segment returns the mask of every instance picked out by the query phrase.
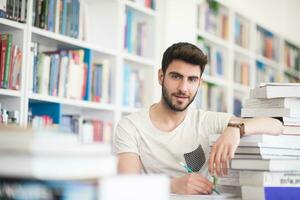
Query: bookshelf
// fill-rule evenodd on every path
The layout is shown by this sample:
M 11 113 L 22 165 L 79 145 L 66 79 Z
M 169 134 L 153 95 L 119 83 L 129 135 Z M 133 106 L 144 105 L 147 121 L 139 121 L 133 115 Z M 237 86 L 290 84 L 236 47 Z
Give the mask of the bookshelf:
M 49 1 L 48 10 L 46 15 L 39 13 L 38 3 L 43 1 L 27 0 L 27 18 L 25 23 L 2 18 L 0 18 L 0 32 L 7 32 L 13 34 L 13 43 L 21 47 L 23 51 L 20 85 L 18 90 L 0 88 L 0 98 L 1 108 L 16 110 L 19 116 L 19 125 L 25 127 L 29 125 L 28 116 L 34 115 L 32 106 L 39 105 L 58 105 L 59 118 L 65 115 L 81 116 L 81 121 L 88 120 L 100 120 L 111 123 L 113 128 L 122 116 L 136 111 L 140 108 L 148 105 L 153 102 L 155 96 L 153 86 L 156 82 L 158 46 L 157 41 L 158 25 L 160 5 L 158 1 L 144 1 L 122 0 L 114 0 L 110 1 L 102 0 L 95 0 L 73 1 L 80 4 L 80 10 L 75 14 L 78 5 L 69 2 L 68 6 L 72 5 L 72 17 L 64 16 L 64 10 L 59 9 L 65 1 L 53 1 L 54 5 Z M 62 83 L 79 83 L 72 88 L 71 84 L 65 86 L 60 84 L 60 76 L 54 74 L 61 74 L 61 67 L 55 68 L 53 62 L 61 63 L 64 58 L 68 57 L 68 62 L 75 62 L 79 56 L 84 54 L 82 73 L 87 74 L 80 80 L 68 78 L 63 79 Z M 124 104 L 124 68 L 128 65 L 139 75 L 129 77 L 134 86 L 143 92 L 131 92 L 132 88 L 128 88 L 129 98 L 134 102 L 129 105 Z M 45 58 L 50 59 L 50 66 L 48 78 L 49 89 L 52 83 L 52 91 L 40 90 L 43 86 L 45 78 L 43 74 L 47 72 L 42 64 L 49 63 Z M 65 94 L 70 90 L 75 92 L 83 87 L 83 93 L 79 98 Z M 68 66 L 67 70 L 68 75 L 78 69 L 74 67 L 70 71 Z M 43 59 L 37 56 L 44 53 Z M 59 90 L 65 91 L 61 96 Z M 84 79 L 88 77 L 93 80 Z M 64 19 L 71 23 L 64 22 Z M 138 98 L 140 102 L 136 104 Z
M 194 2 L 194 7 L 189 7 L 190 10 L 194 10 L 193 14 L 187 15 L 186 20 L 190 21 L 190 30 L 194 30 L 194 38 L 189 37 L 185 40 L 192 41 L 202 49 L 208 56 L 209 60 L 203 79 L 205 84 L 201 87 L 197 102 L 198 107 L 211 110 L 220 111 L 224 111 L 240 115 L 239 111 L 244 99 L 248 97 L 250 88 L 257 86 L 262 82 L 299 82 L 300 78 L 299 62 L 300 44 L 294 43 L 282 36 L 244 16 L 238 12 L 222 3 L 222 1 L 207 1 L 203 0 Z M 219 99 L 219 106 L 209 105 L 208 102 L 212 99 Z M 218 89 L 222 98 L 213 91 L 209 92 L 214 87 Z M 179 1 L 177 1 L 177 7 L 181 6 Z M 177 41 L 173 37 L 170 41 Z M 170 2 L 174 8 L 175 5 Z
M 15 121 L 6 120 L 8 124 L 15 123 L 22 127 L 33 126 L 37 136 L 55 145 L 49 145 L 55 152 L 50 157 L 44 156 L 44 160 L 51 160 L 52 164 L 56 169 L 59 162 L 64 169 L 56 171 L 49 167 L 40 167 L 45 170 L 44 176 L 38 176 L 36 170 L 29 168 L 27 177 L 22 168 L 17 168 L 12 169 L 5 166 L 1 170 L 1 176 L 19 178 L 14 183 L 1 177 L 1 184 L 6 181 L 10 185 L 18 184 L 27 192 L 27 184 L 36 183 L 39 177 L 39 187 L 49 189 L 54 187 L 65 193 L 64 188 L 75 185 L 74 190 L 69 192 L 82 199 L 95 199 L 99 192 L 99 182 L 104 177 L 115 175 L 117 164 L 116 156 L 112 154 L 111 145 L 111 140 L 114 129 L 120 118 L 152 103 L 155 97 L 153 86 L 156 82 L 158 46 L 157 38 L 160 4 L 154 0 L 140 1 L 116 0 L 18 0 L 18 3 L 27 1 L 27 20 L 23 23 L 9 19 L 0 18 L 0 33 L 10 33 L 12 37 L 12 45 L 17 45 L 22 51 L 20 78 L 18 88 L 0 87 L 0 108 L 5 114 L 5 119 L 10 118 Z M 77 140 L 73 147 L 61 143 L 67 135 Z M 127 65 L 133 70 L 126 77 L 132 85 L 126 89 L 126 95 L 123 89 L 127 84 L 124 74 Z M 22 156 L 17 153 L 8 156 L 2 152 L 9 160 L 20 162 Z M 17 137 L 20 141 L 17 145 L 7 142 L 11 148 L 19 146 L 27 141 L 22 137 Z M 35 164 L 44 163 L 39 158 L 29 155 L 29 159 L 36 161 Z M 48 138 L 41 134 L 50 130 L 52 138 Z M 130 104 L 124 104 L 124 96 L 128 96 Z M 2 127 L 0 122 L 0 130 L 5 131 L 6 126 Z M 45 1 L 49 3 L 47 12 Z M 78 10 L 78 2 L 82 9 Z M 45 142 L 40 147 L 44 149 Z M 85 187 L 90 191 L 84 192 Z M 13 115 L 7 111 L 14 111 Z M 63 155 L 67 151 L 72 153 Z M 21 166 L 19 163 L 11 165 Z M 75 167 L 81 165 L 86 168 Z M 67 172 L 72 175 L 66 177 Z M 131 16 L 128 20 L 128 12 Z M 64 170 L 64 173 L 56 173 Z M 12 3 L 17 1 L 6 1 Z

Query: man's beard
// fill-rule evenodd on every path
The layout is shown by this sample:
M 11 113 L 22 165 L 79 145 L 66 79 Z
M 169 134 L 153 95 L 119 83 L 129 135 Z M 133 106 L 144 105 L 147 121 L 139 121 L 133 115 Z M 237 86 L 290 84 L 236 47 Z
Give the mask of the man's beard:
M 172 111 L 179 112 L 185 111 L 188 107 L 194 100 L 196 96 L 197 93 L 193 96 L 191 100 L 187 103 L 185 107 L 182 108 L 172 103 L 172 94 L 169 94 L 166 87 L 165 87 L 163 83 L 162 86 L 162 95 L 163 99 L 166 104 Z M 183 93 L 177 92 L 179 93 L 175 93 L 175 95 L 184 95 Z

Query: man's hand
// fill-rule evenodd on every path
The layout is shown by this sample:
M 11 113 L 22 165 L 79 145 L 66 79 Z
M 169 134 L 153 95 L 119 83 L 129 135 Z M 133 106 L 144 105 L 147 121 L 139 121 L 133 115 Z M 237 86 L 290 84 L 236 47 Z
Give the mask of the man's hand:
M 223 133 L 220 136 L 216 142 L 212 145 L 209 161 L 209 170 L 210 174 L 214 175 L 216 171 L 217 176 L 220 176 L 227 175 L 227 169 L 229 165 L 229 161 L 234 157 L 234 154 L 240 142 L 240 132 L 238 128 L 232 127 L 227 127 Z
M 213 186 L 213 185 L 210 181 L 199 174 L 195 173 L 191 173 L 182 177 L 176 178 L 172 178 L 171 183 L 171 190 L 173 193 L 180 194 L 211 194 Z

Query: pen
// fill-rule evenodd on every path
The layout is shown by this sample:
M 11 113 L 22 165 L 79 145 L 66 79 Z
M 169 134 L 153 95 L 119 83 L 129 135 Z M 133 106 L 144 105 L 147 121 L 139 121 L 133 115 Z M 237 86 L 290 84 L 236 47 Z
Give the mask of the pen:
M 180 162 L 180 165 L 184 167 L 187 171 L 188 173 L 192 173 L 194 171 L 182 162 Z
M 213 175 L 212 178 L 213 176 L 213 184 L 214 186 L 213 191 L 220 195 L 220 192 L 216 189 L 217 181 L 217 177 Z
M 219 195 L 220 195 L 220 192 L 216 189 L 216 185 L 217 179 L 215 176 L 211 176 L 213 177 L 213 181 L 214 187 L 212 190 Z M 188 173 L 192 173 L 194 171 L 192 169 L 182 162 L 180 162 L 180 165 L 184 167 Z

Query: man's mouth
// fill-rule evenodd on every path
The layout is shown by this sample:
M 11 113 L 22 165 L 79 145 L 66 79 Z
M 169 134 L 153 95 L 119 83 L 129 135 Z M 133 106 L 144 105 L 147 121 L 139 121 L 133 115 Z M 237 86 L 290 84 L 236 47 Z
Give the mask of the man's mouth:
M 187 96 L 177 95 L 173 95 L 177 98 L 182 99 L 187 99 L 189 97 Z

